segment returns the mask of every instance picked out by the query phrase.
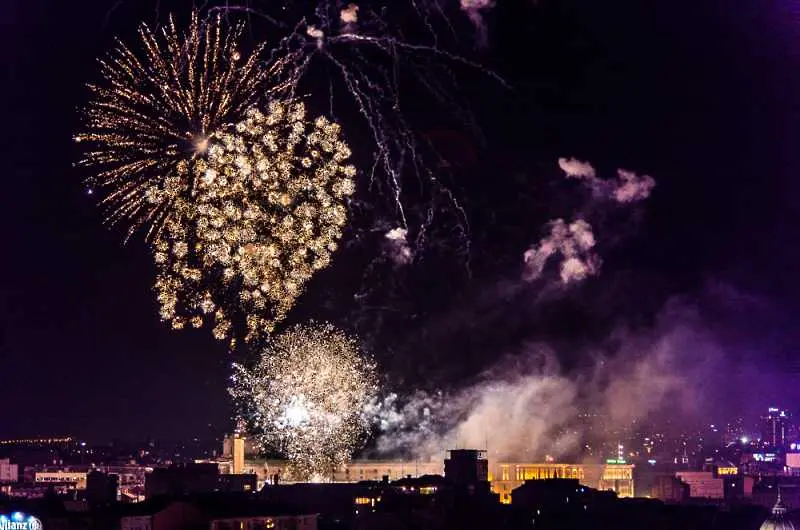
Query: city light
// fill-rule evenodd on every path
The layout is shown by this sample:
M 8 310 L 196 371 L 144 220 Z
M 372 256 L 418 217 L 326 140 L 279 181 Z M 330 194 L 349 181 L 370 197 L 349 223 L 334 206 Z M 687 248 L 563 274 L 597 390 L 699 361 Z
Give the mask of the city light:
M 13 512 L 9 518 L 7 515 L 0 515 L 0 530 L 41 530 L 43 527 L 41 521 L 34 516 L 26 514 L 22 512 Z

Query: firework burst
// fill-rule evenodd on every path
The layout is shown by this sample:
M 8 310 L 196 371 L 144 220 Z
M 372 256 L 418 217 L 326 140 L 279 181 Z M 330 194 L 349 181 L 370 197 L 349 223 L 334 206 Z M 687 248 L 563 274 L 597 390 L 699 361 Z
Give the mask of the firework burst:
M 140 47 L 132 48 L 119 41 L 108 57 L 100 61 L 102 82 L 88 86 L 93 96 L 84 113 L 84 130 L 74 139 L 87 147 L 78 165 L 92 171 L 86 183 L 104 193 L 102 201 L 109 222 L 129 221 L 128 237 L 139 228 L 144 227 L 149 237 L 155 236 L 172 213 L 175 203 L 196 189 L 190 173 L 178 171 L 180 167 L 206 152 L 209 137 L 225 124 L 238 121 L 246 110 L 265 94 L 281 90 L 280 84 L 271 84 L 271 70 L 264 67 L 259 58 L 263 46 L 257 46 L 251 55 L 243 55 L 239 43 L 244 28 L 243 24 L 226 25 L 220 15 L 202 20 L 195 10 L 186 32 L 179 32 L 171 16 L 165 28 L 155 30 L 143 24 L 139 29 Z
M 452 23 L 440 2 L 433 0 L 346 3 L 330 0 L 273 3 L 260 0 L 246 0 L 238 6 L 227 4 L 220 12 L 245 12 L 254 19 L 261 17 L 278 27 L 281 37 L 269 51 L 275 74 L 287 98 L 310 90 L 317 101 L 330 101 L 329 115 L 340 119 L 345 114 L 354 125 L 360 121 L 362 134 L 368 141 L 361 143 L 358 155 L 371 162 L 364 165 L 368 179 L 365 186 L 373 195 L 373 200 L 362 206 L 379 220 L 379 224 L 407 230 L 411 247 L 425 245 L 428 228 L 441 218 L 457 226 L 449 232 L 458 234 L 462 248 L 468 247 L 466 214 L 458 199 L 459 193 L 448 184 L 442 169 L 448 165 L 429 138 L 419 134 L 423 126 L 411 122 L 408 113 L 412 105 L 424 113 L 442 112 L 477 134 L 478 130 L 466 101 L 460 95 L 457 71 L 466 71 L 474 79 L 475 73 L 506 86 L 497 75 L 447 48 L 443 41 L 457 41 Z M 450 38 L 439 38 L 444 31 Z
M 291 476 L 296 480 L 325 480 L 358 449 L 364 441 L 369 425 L 365 410 L 378 391 L 374 364 L 361 354 L 355 340 L 329 324 L 312 324 L 295 326 L 276 336 L 252 370 L 236 364 L 230 392 L 259 434 L 264 447 L 282 452 L 289 459 Z
M 351 151 L 340 138 L 340 126 L 321 117 L 307 123 L 304 104 L 271 102 L 266 113 L 254 108 L 248 111 L 244 120 L 209 137 L 207 153 L 190 164 L 179 164 L 178 175 L 183 181 L 194 180 L 197 184 L 188 201 L 180 193 L 173 203 L 173 213 L 155 241 L 155 256 L 158 272 L 156 287 L 162 318 L 181 329 L 187 322 L 199 328 L 207 318 L 213 320 L 214 334 L 218 339 L 234 338 L 232 319 L 238 315 L 246 326 L 245 338 L 248 342 L 272 331 L 274 324 L 285 316 L 308 279 L 317 271 L 327 266 L 347 220 L 346 198 L 354 192 L 355 167 L 344 164 Z

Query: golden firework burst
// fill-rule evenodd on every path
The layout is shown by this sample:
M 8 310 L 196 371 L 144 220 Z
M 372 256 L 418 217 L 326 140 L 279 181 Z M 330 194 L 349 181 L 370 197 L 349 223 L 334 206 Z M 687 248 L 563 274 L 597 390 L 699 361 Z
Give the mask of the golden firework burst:
M 283 87 L 272 82 L 274 72 L 282 67 L 279 61 L 265 69 L 259 57 L 263 46 L 257 46 L 251 54 L 242 54 L 239 43 L 244 28 L 243 24 L 226 25 L 220 15 L 202 19 L 195 10 L 185 32 L 179 31 L 171 17 L 165 27 L 155 30 L 144 24 L 139 29 L 140 47 L 130 47 L 119 41 L 106 58 L 100 61 L 101 82 L 89 86 L 92 98 L 84 111 L 83 131 L 74 136 L 86 149 L 78 165 L 92 172 L 87 179 L 88 185 L 100 191 L 109 222 L 129 221 L 128 237 L 141 227 L 146 229 L 148 237 L 154 236 L 170 216 L 175 203 L 191 194 L 196 186 L 180 168 L 206 152 L 209 137 L 225 124 L 241 120 L 244 112 L 265 95 L 279 92 Z
M 188 200 L 179 193 L 173 201 L 173 212 L 155 242 L 155 255 L 158 271 L 156 287 L 162 317 L 179 329 L 189 322 L 198 328 L 207 318 L 214 321 L 214 336 L 222 340 L 233 335 L 233 317 L 238 314 L 246 327 L 246 341 L 261 337 L 284 317 L 312 275 L 329 264 L 347 221 L 346 199 L 354 192 L 355 167 L 345 164 L 351 149 L 340 139 L 340 126 L 321 117 L 309 123 L 303 103 L 273 101 L 265 112 L 253 108 L 247 111 L 245 119 L 210 136 L 205 154 L 189 164 L 179 165 L 177 178 L 182 181 L 195 181 L 196 187 Z

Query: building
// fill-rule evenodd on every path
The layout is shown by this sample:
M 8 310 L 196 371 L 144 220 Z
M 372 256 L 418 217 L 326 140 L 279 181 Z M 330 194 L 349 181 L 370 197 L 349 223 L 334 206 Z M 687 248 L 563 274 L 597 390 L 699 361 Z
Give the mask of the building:
M 421 461 L 386 460 L 352 460 L 333 472 L 331 481 L 341 483 L 367 481 L 381 481 L 385 476 L 391 481 L 409 477 L 418 477 L 426 475 L 443 475 L 443 464 L 441 460 L 437 462 Z M 243 474 L 253 474 L 257 476 L 258 490 L 266 484 L 291 483 L 287 472 L 288 464 L 285 460 L 265 460 L 245 459 L 243 466 Z M 232 473 L 233 469 L 232 460 L 222 460 L 215 463 L 223 473 Z
M 232 440 L 232 474 L 240 474 L 244 473 L 245 444 L 245 440 L 237 433 Z
M 283 530 L 317 530 L 317 514 L 300 514 L 281 506 L 224 495 L 201 497 L 185 501 L 164 502 L 160 501 L 150 501 L 131 506 L 127 513 L 120 518 L 120 530 L 172 530 L 180 528 L 206 528 L 212 530 L 264 529 Z
M 787 508 L 782 502 L 780 490 L 778 490 L 776 502 L 772 509 L 770 517 L 769 516 L 760 527 L 760 530 L 794 530 L 794 524 L 786 518 Z
M 675 474 L 677 478 L 689 486 L 689 496 L 692 498 L 715 499 L 725 499 L 725 481 L 722 477 L 716 476 L 712 471 L 680 471 Z
M 221 474 L 218 465 L 211 463 L 192 463 L 182 465 L 174 464 L 167 468 L 158 468 L 146 476 L 145 483 L 145 495 L 146 499 L 166 496 L 171 497 L 200 494 L 215 492 L 251 492 L 257 490 L 257 477 L 253 474 Z
M 679 503 L 688 500 L 690 496 L 690 486 L 674 475 L 672 474 L 661 474 L 654 477 L 653 483 L 650 490 L 650 497 L 656 499 L 666 502 L 673 503 Z
M 768 448 L 777 449 L 785 446 L 789 440 L 791 425 L 791 416 L 788 411 L 773 407 L 768 409 L 768 414 L 762 418 L 763 423 L 762 430 L 762 443 Z
M 785 455 L 785 464 L 787 468 L 789 468 L 790 473 L 795 474 L 800 473 L 800 452 L 790 452 Z
M 342 521 L 345 528 L 349 527 L 346 523 L 352 520 L 360 511 L 363 516 L 363 506 L 378 503 L 382 495 L 382 489 L 371 483 L 296 483 L 287 484 L 269 485 L 262 490 L 261 494 L 267 501 L 280 505 L 290 505 L 297 508 L 300 512 L 325 514 L 328 519 Z
M 93 470 L 87 474 L 86 485 L 86 499 L 91 505 L 108 504 L 113 503 L 118 499 L 119 491 L 119 477 L 114 474 L 107 474 L 97 470 Z
M 19 481 L 19 469 L 17 464 L 12 464 L 9 459 L 0 459 L 0 483 L 11 483 Z
M 560 506 L 568 506 L 572 503 L 586 506 L 590 504 L 614 502 L 617 496 L 610 492 L 603 492 L 581 485 L 577 479 L 542 479 L 527 481 L 513 491 L 513 506 L 518 507 L 523 506 L 530 511 L 546 508 L 552 510 Z
M 355 460 L 347 463 L 340 469 L 334 472 L 333 481 L 338 482 L 381 481 L 385 477 L 392 481 L 410 477 L 418 477 L 426 475 L 441 475 L 445 471 L 441 460 L 437 462 L 421 461 L 379 460 Z
M 37 499 L 44 498 L 50 492 L 63 496 L 75 491 L 74 484 L 56 483 L 43 483 L 18 482 L 16 483 L 0 484 L 0 494 L 13 499 Z
M 790 510 L 800 508 L 800 484 L 795 480 L 783 480 L 775 478 L 769 479 L 764 478 L 753 489 L 751 503 L 767 508 L 771 508 L 778 502 L 778 495 L 780 492 L 781 505 Z
M 82 490 L 86 488 L 87 472 L 85 471 L 37 471 L 34 475 L 34 482 L 38 483 L 55 484 L 72 484 L 75 489 Z
M 488 462 L 485 451 L 464 449 L 449 451 L 448 457 L 444 462 L 444 475 L 446 479 L 457 485 L 476 485 L 484 482 L 488 482 Z
M 511 503 L 511 495 L 513 490 L 520 486 L 526 481 L 552 479 L 573 479 L 578 480 L 580 484 L 602 491 L 613 491 L 620 497 L 631 497 L 635 495 L 633 474 L 634 466 L 630 464 L 574 464 L 550 462 L 542 463 L 512 463 L 500 462 L 492 465 L 488 478 L 492 485 L 492 491 L 500 495 L 501 503 Z
M 244 440 L 244 454 L 245 458 L 255 458 L 259 456 L 260 447 L 255 437 L 249 437 L 239 433 L 242 431 L 238 431 L 233 434 L 227 435 L 223 438 L 222 458 L 232 459 L 234 454 L 234 440 L 237 438 Z

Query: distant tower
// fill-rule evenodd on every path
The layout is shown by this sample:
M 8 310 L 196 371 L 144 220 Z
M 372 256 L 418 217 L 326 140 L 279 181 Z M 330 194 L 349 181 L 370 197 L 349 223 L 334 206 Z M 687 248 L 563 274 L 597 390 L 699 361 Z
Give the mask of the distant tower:
M 232 470 L 233 474 L 242 474 L 244 470 L 245 444 L 245 440 L 238 432 L 234 434 L 232 441 L 232 448 L 233 468 Z
M 775 407 L 768 408 L 768 415 L 763 418 L 762 443 L 771 449 L 778 449 L 784 446 L 787 442 L 789 437 L 791 426 L 791 416 L 789 412 Z
M 760 530 L 796 530 L 792 522 L 785 518 L 785 514 L 788 512 L 787 508 L 783 503 L 781 497 L 780 488 L 778 488 L 778 493 L 776 503 L 773 508 L 771 516 L 760 526 Z

